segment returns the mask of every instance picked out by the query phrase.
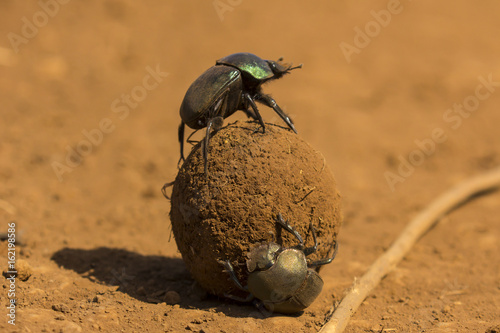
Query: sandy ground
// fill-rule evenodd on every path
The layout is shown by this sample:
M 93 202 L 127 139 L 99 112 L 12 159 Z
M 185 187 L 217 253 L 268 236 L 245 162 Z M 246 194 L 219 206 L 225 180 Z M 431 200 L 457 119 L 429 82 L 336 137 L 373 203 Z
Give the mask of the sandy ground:
M 1 79 L 0 184 L 0 216 L 2 233 L 15 220 L 16 261 L 28 263 L 31 276 L 27 281 L 16 280 L 14 297 L 9 296 L 10 280 L 2 279 L 0 330 L 12 332 L 257 332 L 316 332 L 349 287 L 391 243 L 413 215 L 449 187 L 470 176 L 499 165 L 500 81 L 499 2 L 372 1 L 368 3 L 315 1 L 298 5 L 283 1 L 238 1 L 192 2 L 112 0 L 60 0 L 24 1 L 4 0 L 0 2 L 0 75 Z M 190 83 L 219 58 L 243 50 L 270 59 L 284 58 L 304 68 L 264 87 L 292 117 L 301 136 L 324 155 L 343 195 L 345 222 L 339 237 L 339 255 L 321 273 L 326 284 L 320 297 L 300 316 L 265 315 L 256 308 L 207 296 L 190 277 L 170 236 L 169 203 L 159 192 L 163 183 L 173 180 L 177 171 L 179 106 Z M 354 315 L 346 332 L 488 332 L 500 326 L 500 241 L 499 212 L 500 193 L 492 193 L 458 208 L 427 233 L 395 271 L 388 275 Z M 8 322 L 7 307 L 11 299 L 16 299 L 15 326 Z M 2 270 L 7 270 L 7 240 L 0 245 Z M 265 121 L 281 123 L 272 110 L 261 108 Z

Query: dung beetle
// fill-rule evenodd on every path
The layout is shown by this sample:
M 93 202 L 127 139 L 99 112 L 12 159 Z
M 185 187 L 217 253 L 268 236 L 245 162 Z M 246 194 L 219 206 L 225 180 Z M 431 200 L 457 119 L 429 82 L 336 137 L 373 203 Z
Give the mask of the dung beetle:
M 247 286 L 243 286 L 237 277 L 230 261 L 219 261 L 223 265 L 230 278 L 240 290 L 249 293 L 247 299 L 227 294 L 225 296 L 231 299 L 243 302 L 249 302 L 256 298 L 270 311 L 288 314 L 299 312 L 308 307 L 317 297 L 320 293 L 324 283 L 319 274 L 312 268 L 331 263 L 336 255 L 338 246 L 336 241 L 333 255 L 329 258 L 321 259 L 317 261 L 309 262 L 306 257 L 317 250 L 317 241 L 315 231 L 311 223 L 310 228 L 314 241 L 314 246 L 305 248 L 303 238 L 279 213 L 276 220 L 278 226 L 293 234 L 298 239 L 299 244 L 293 247 L 285 248 L 273 242 L 265 243 L 253 248 L 249 253 L 246 265 L 249 272 Z
M 216 65 L 210 68 L 192 83 L 187 91 L 180 108 L 181 123 L 178 129 L 178 135 L 181 155 L 179 163 L 185 160 L 183 152 L 185 124 L 193 129 L 198 130 L 206 127 L 206 133 L 203 152 L 205 165 L 205 173 L 207 173 L 208 147 L 211 129 L 218 130 L 223 126 L 223 120 L 239 110 L 244 111 L 248 116 L 259 122 L 264 133 L 265 126 L 255 102 L 259 102 L 273 109 L 296 134 L 297 132 L 292 121 L 281 109 L 272 97 L 262 92 L 261 85 L 266 82 L 280 78 L 294 69 L 303 67 L 301 65 L 293 67 L 289 64 L 282 63 L 282 57 L 278 61 L 264 60 L 252 53 L 236 53 L 220 59 L 216 61 Z M 252 108 L 253 112 L 248 109 Z

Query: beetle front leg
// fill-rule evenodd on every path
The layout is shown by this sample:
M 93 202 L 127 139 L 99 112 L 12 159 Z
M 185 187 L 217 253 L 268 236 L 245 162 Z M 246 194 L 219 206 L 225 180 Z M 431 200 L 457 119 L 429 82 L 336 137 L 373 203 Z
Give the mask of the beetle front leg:
M 278 214 L 276 220 L 277 224 L 287 231 L 291 233 L 297 238 L 300 243 L 300 245 L 298 245 L 302 248 L 304 246 L 304 242 L 303 239 L 297 231 L 286 221 L 284 219 L 280 212 Z
M 331 257 L 318 260 L 308 264 L 308 267 L 315 267 L 324 265 L 328 264 L 332 262 L 336 256 L 338 249 L 338 243 L 339 242 L 335 241 L 335 247 L 333 255 Z
M 283 111 L 282 110 L 271 96 L 263 94 L 258 94 L 256 97 L 257 100 L 270 107 L 281 117 L 290 128 L 291 129 L 297 134 L 297 132 L 290 117 Z
M 225 267 L 225 268 L 224 272 L 228 273 L 230 277 L 230 278 L 238 288 L 239 289 L 249 294 L 246 298 L 236 296 L 226 293 L 224 293 L 224 297 L 225 297 L 232 300 L 240 302 L 247 303 L 253 300 L 254 298 L 253 294 L 248 292 L 248 288 L 243 287 L 241 284 L 234 271 L 232 264 L 227 260 L 228 261 L 218 261 L 219 263 Z
M 232 265 L 229 260 L 225 260 L 227 261 L 219 261 L 217 262 L 225 267 L 224 272 L 228 273 L 231 279 L 239 289 L 243 291 L 248 292 L 248 289 L 242 286 L 234 271 L 234 269 Z
M 245 105 L 243 110 L 242 111 L 246 114 L 248 118 L 252 118 L 254 120 L 258 121 L 258 117 L 256 116 L 255 112 L 254 112 L 250 110 L 249 111 L 248 105 Z

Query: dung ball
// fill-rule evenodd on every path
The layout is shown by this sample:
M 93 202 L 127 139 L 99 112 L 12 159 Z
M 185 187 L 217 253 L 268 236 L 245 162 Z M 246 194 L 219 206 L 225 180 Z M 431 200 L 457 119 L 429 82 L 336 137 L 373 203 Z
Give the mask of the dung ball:
M 208 148 L 208 173 L 204 173 L 203 140 L 195 145 L 180 170 L 173 185 L 170 216 L 174 238 L 185 263 L 193 277 L 207 292 L 221 296 L 225 294 L 241 295 L 220 262 L 229 260 L 242 284 L 246 284 L 248 273 L 246 266 L 247 255 L 251 249 L 263 243 L 275 242 L 285 247 L 291 247 L 299 244 L 298 239 L 277 225 L 276 219 L 279 212 L 303 238 L 306 247 L 315 245 L 309 225 L 314 227 L 318 244 L 317 251 L 307 257 L 312 261 L 330 257 L 342 222 L 339 193 L 333 176 L 322 154 L 315 150 L 298 135 L 284 128 L 268 123 L 264 134 L 255 122 L 243 122 L 239 121 L 222 128 L 211 136 Z

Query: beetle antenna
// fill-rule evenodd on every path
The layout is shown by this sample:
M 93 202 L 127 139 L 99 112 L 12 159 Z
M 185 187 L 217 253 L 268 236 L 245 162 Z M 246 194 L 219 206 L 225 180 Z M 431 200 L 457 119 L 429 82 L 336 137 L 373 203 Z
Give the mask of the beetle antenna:
M 288 71 L 296 69 L 299 69 L 303 67 L 303 64 L 300 64 L 300 65 L 293 67 L 289 68 Z

